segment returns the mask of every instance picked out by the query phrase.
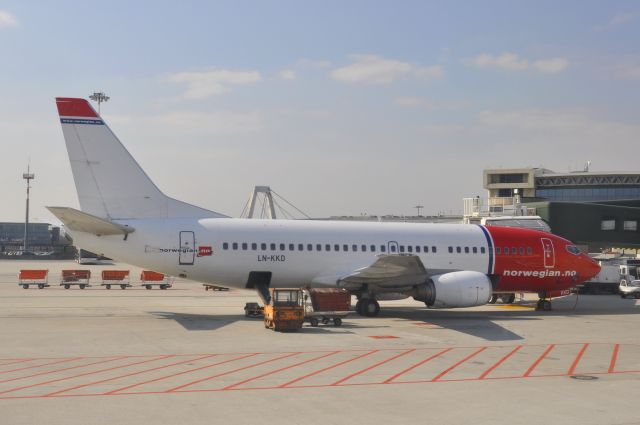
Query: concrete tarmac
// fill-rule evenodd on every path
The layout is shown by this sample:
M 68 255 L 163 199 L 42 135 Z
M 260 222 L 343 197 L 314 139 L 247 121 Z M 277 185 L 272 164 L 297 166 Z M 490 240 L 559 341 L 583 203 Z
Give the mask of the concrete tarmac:
M 200 283 L 178 280 L 170 290 L 147 290 L 137 285 L 140 269 L 129 265 L 83 266 L 70 262 L 0 261 L 0 424 L 250 424 L 272 422 L 282 424 L 339 424 L 350 423 L 403 424 L 421 422 L 454 424 L 539 423 L 586 424 L 640 424 L 635 400 L 640 390 L 640 311 L 636 301 L 613 296 L 571 296 L 555 300 L 553 312 L 534 312 L 534 296 L 513 305 L 495 305 L 453 310 L 428 310 L 416 301 L 383 302 L 380 318 L 363 318 L 353 313 L 340 326 L 305 327 L 298 333 L 278 333 L 264 329 L 261 319 L 244 318 L 243 305 L 258 298 L 252 291 L 233 289 L 227 292 L 205 291 Z M 50 288 L 25 290 L 18 286 L 17 273 L 20 268 L 50 269 Z M 106 290 L 99 285 L 102 269 L 131 269 L 134 288 Z M 65 289 L 57 285 L 61 269 L 92 269 L 92 287 Z

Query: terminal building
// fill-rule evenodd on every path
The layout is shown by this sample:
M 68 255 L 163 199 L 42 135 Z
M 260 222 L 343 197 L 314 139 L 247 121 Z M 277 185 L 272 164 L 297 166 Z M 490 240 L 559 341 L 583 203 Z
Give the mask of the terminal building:
M 69 239 L 61 234 L 61 228 L 47 223 L 29 223 L 28 232 L 28 251 L 35 253 L 48 253 L 57 257 L 67 258 L 72 257 L 75 251 Z M 22 255 L 24 246 L 25 226 L 25 222 L 0 222 L 0 258 L 14 258 Z
M 512 169 L 484 169 L 483 178 L 484 187 L 488 192 L 488 211 L 498 213 L 509 207 L 513 208 L 517 215 L 535 214 L 546 220 L 553 232 L 583 246 L 592 252 L 614 248 L 640 249 L 640 232 L 638 226 L 640 219 L 640 172 L 592 172 L 587 169 L 581 172 L 559 173 L 543 168 L 516 168 Z

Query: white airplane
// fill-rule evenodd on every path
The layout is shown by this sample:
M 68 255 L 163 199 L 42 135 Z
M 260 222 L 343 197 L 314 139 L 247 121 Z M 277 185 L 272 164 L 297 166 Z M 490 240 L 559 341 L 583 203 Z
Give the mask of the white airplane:
M 158 189 L 87 101 L 79 98 L 56 98 L 57 106 L 81 209 L 62 207 L 47 207 L 68 228 L 76 245 L 104 256 L 167 274 L 202 282 L 241 288 L 255 288 L 268 303 L 268 287 L 324 286 L 345 288 L 359 299 L 355 309 L 361 315 L 376 316 L 380 309 L 378 301 L 411 297 L 433 308 L 447 308 L 477 306 L 488 302 L 493 293 L 529 291 L 541 293 L 540 307 L 546 309 L 546 297 L 587 280 L 598 273 L 600 266 L 565 239 L 535 230 L 472 225 L 338 222 L 305 220 L 265 220 L 233 218 L 170 198 Z

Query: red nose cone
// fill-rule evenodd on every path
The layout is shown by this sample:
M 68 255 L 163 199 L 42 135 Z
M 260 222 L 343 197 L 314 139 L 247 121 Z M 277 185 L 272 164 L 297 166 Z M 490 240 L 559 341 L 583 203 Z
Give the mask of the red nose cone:
M 591 279 L 599 273 L 601 269 L 600 265 L 589 256 L 585 254 L 583 254 L 584 263 L 583 270 L 581 274 L 585 277 L 585 282 Z

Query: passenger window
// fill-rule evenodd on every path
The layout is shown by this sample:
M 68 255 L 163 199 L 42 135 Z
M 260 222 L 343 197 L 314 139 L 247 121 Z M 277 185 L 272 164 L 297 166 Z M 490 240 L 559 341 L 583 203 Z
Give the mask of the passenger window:
M 400 245 L 399 248 L 400 253 L 404 253 L 405 251 L 405 247 L 404 245 Z
M 391 252 L 395 253 L 396 251 L 396 247 L 395 245 L 391 245 L 390 248 Z
M 266 243 L 261 243 L 261 250 L 263 250 L 263 251 L 267 249 L 267 247 Z
M 348 246 L 349 245 L 345 244 L 343 246 L 343 250 L 344 252 L 348 252 L 349 251 Z
M 423 246 L 423 251 L 424 253 L 428 253 L 429 251 L 429 247 L 427 246 Z
M 500 247 L 496 247 L 495 250 L 497 255 L 501 255 L 501 249 Z
M 407 245 L 407 251 L 410 253 L 414 252 L 413 251 L 413 247 L 409 245 L 408 247 Z
M 353 252 L 357 252 L 358 250 L 358 248 L 356 244 L 353 244 L 352 246 L 352 250 Z
M 527 247 L 527 253 L 528 255 L 532 255 L 532 249 L 531 247 Z
M 512 248 L 512 255 L 516 255 L 517 253 L 517 248 L 513 247 Z
M 469 247 L 464 247 L 464 252 L 468 254 L 469 252 Z
M 432 253 L 436 253 L 437 252 L 437 248 L 436 246 L 432 246 Z
M 298 244 L 298 251 L 304 251 L 304 245 L 302 244 Z
M 275 243 L 271 243 L 270 246 L 270 250 L 275 251 L 276 249 L 276 245 Z
M 506 247 L 504 249 L 504 255 L 509 255 L 509 249 L 510 248 Z
M 247 250 L 248 246 L 248 244 L 246 243 L 242 243 L 242 250 Z
M 311 244 L 307 244 L 307 250 L 309 251 L 313 251 L 313 245 Z
M 257 251 L 257 243 L 252 243 L 251 245 L 251 249 L 255 251 L 256 249 Z
M 285 244 L 283 243 L 282 242 L 279 246 L 280 250 L 283 251 L 285 250 Z
M 326 244 L 325 247 L 325 251 L 331 251 L 331 246 L 330 244 Z
M 322 246 L 321 244 L 317 244 L 316 246 L 316 250 L 318 251 L 322 251 Z
M 238 243 L 232 243 L 232 248 L 233 250 L 237 250 L 238 248 Z
M 520 255 L 524 255 L 525 251 L 524 247 L 521 247 L 520 250 Z
M 386 247 L 385 245 L 381 245 L 380 247 L 380 251 L 383 253 L 387 252 L 386 251 Z
M 229 244 L 226 242 L 224 242 L 223 245 L 223 250 L 228 250 Z
M 478 251 L 477 247 L 473 247 L 472 250 L 472 251 L 475 255 Z
M 341 251 L 340 250 L 340 246 L 337 244 L 334 245 L 334 250 L 337 252 Z
M 362 252 L 366 252 L 367 250 L 367 246 L 363 244 L 362 246 L 361 244 L 361 250 Z
M 483 255 L 486 251 L 484 247 L 481 247 L 480 250 L 480 251 Z
M 420 246 L 417 246 L 415 247 L 416 253 L 421 253 L 421 248 Z
M 376 246 L 372 244 L 371 246 L 370 244 L 370 251 L 372 252 L 376 252 Z
M 457 253 L 461 253 L 461 247 L 457 246 L 459 247 L 456 247 L 456 251 Z
M 290 242 L 289 247 L 289 251 L 295 251 L 295 244 L 291 244 Z
M 453 253 L 453 247 L 449 246 L 451 247 L 448 247 L 448 249 L 449 253 Z

